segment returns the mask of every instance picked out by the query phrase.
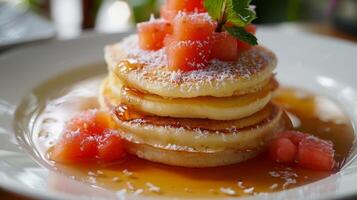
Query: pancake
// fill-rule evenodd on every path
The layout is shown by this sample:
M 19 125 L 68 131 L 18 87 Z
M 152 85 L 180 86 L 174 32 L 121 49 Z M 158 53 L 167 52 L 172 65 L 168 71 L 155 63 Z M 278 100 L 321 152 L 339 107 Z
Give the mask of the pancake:
M 154 94 L 166 98 L 190 98 L 202 96 L 224 97 L 228 97 L 236 95 L 241 95 L 258 91 L 270 81 L 277 62 L 275 55 L 267 49 L 261 46 L 255 46 L 249 50 L 241 54 L 239 60 L 235 62 L 224 62 L 217 60 L 210 61 L 209 65 L 204 69 L 187 72 L 177 71 L 171 71 L 167 65 L 167 58 L 165 52 L 165 48 L 155 51 L 144 51 L 139 48 L 137 35 L 132 35 L 125 39 L 120 43 L 111 46 L 107 46 L 105 50 L 105 57 L 110 71 L 116 74 L 121 81 L 127 86 L 138 90 L 144 93 Z
M 265 108 L 251 116 L 237 120 L 217 120 L 182 118 L 174 118 L 146 115 L 145 113 L 139 112 L 120 104 L 115 98 L 111 98 L 105 89 L 101 88 L 100 103 L 103 109 L 109 110 L 112 113 L 121 136 L 126 142 L 128 152 L 148 160 L 176 166 L 193 167 L 209 167 L 226 165 L 243 161 L 255 156 L 265 149 L 265 145 L 273 138 L 275 137 L 276 133 L 291 126 L 290 122 L 282 109 L 272 104 L 268 104 Z
M 251 149 L 259 146 L 274 137 L 275 133 L 281 131 L 280 127 L 280 123 L 283 113 L 281 109 L 275 106 L 271 105 L 261 113 L 239 120 L 222 121 L 206 120 L 203 124 L 195 119 L 188 119 L 180 120 L 175 118 L 171 118 L 148 116 L 127 120 L 123 120 L 122 114 L 122 110 L 118 109 L 114 112 L 116 121 L 121 130 L 125 133 L 121 136 L 130 141 L 147 144 L 160 147 L 168 148 L 172 145 L 193 151 L 219 151 L 227 149 Z M 269 115 L 263 119 L 265 113 Z
M 228 120 L 239 119 L 251 115 L 260 110 L 270 102 L 273 91 L 277 88 L 278 84 L 275 79 L 269 80 L 271 81 L 258 92 L 239 96 L 216 98 L 218 97 L 206 97 L 184 98 L 163 98 L 157 95 L 147 94 L 134 89 L 126 88 L 123 84 L 114 74 L 110 74 L 108 79 L 103 86 L 104 87 L 112 93 L 113 98 L 118 98 L 120 102 L 133 108 L 152 115 L 173 117 L 178 118 L 196 118 L 220 120 Z
M 214 167 L 228 165 L 245 161 L 258 155 L 263 152 L 271 139 L 275 137 L 277 132 L 288 129 L 292 127 L 290 120 L 286 114 L 282 112 L 281 118 L 275 121 L 274 129 L 266 130 L 266 132 L 262 134 L 266 138 L 253 148 L 238 148 L 208 149 L 204 149 L 196 150 L 191 147 L 177 145 L 173 143 L 165 146 L 161 145 L 153 145 L 149 144 L 145 141 L 139 141 L 124 135 L 131 132 L 121 132 L 126 144 L 126 148 L 128 152 L 139 157 L 151 161 L 176 166 L 201 168 L 208 167 Z M 252 132 L 249 131 L 237 133 L 243 138 L 260 129 L 258 125 L 254 128 L 248 129 L 245 130 L 251 130 Z M 224 141 L 230 141 L 227 137 Z
M 281 112 L 281 108 L 275 107 L 276 111 L 271 115 L 264 119 L 247 119 L 239 125 L 246 128 L 239 127 L 231 132 L 218 126 L 228 126 L 227 124 L 213 125 L 212 121 L 202 120 L 201 123 L 194 121 L 200 119 L 187 119 L 178 123 L 174 124 L 175 118 L 167 118 L 168 120 L 159 119 L 137 118 L 142 115 L 135 116 L 135 113 L 130 113 L 135 117 L 122 122 L 116 112 L 114 116 L 118 124 L 118 129 L 121 136 L 125 141 L 127 151 L 141 158 L 151 161 L 170 165 L 188 167 L 211 167 L 227 165 L 244 161 L 254 157 L 264 151 L 266 146 L 270 140 L 276 136 L 276 133 L 285 129 L 291 127 L 290 121 L 285 113 Z M 187 125 L 195 126 L 201 126 L 201 130 L 197 128 L 188 128 Z M 140 128 L 144 137 L 138 132 L 130 132 L 140 130 Z M 253 125 L 256 121 L 261 121 L 260 123 Z M 264 118 L 264 115 L 256 115 Z M 212 130 L 218 129 L 222 132 Z M 203 130 L 204 126 L 208 130 Z M 233 123 L 227 121 L 224 123 Z M 197 145 L 199 143 L 205 146 Z M 182 145 L 178 144 L 185 143 Z
M 242 151 L 233 149 L 221 151 L 211 152 L 195 152 L 179 150 L 170 150 L 163 148 L 154 147 L 149 145 L 140 143 L 126 142 L 126 148 L 128 152 L 141 158 L 147 160 L 164 164 L 183 167 L 196 168 L 215 167 L 228 165 L 236 163 L 242 162 L 255 157 L 261 153 L 264 149 L 256 149 L 246 150 Z

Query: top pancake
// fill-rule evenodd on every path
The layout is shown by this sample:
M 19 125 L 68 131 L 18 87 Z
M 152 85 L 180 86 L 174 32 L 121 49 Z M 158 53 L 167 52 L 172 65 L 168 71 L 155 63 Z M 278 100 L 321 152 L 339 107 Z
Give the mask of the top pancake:
M 255 46 L 248 51 L 242 53 L 237 62 L 225 62 L 217 60 L 211 60 L 207 68 L 188 72 L 176 71 L 170 71 L 167 65 L 167 59 L 164 48 L 157 51 L 145 51 L 140 49 L 138 43 L 138 36 L 135 34 L 124 39 L 122 42 L 106 47 L 105 52 L 105 57 L 110 71 L 113 71 L 124 84 L 145 93 L 150 93 L 169 98 L 190 98 L 202 96 L 227 97 L 237 95 L 241 95 L 258 91 L 268 83 L 272 75 L 277 63 L 276 56 L 269 50 L 261 46 Z

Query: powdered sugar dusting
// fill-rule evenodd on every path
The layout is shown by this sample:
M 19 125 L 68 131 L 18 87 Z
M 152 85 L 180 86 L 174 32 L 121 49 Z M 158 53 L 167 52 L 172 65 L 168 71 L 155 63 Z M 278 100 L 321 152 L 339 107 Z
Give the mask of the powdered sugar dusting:
M 175 18 L 174 17 L 174 21 L 178 20 L 183 18 L 188 19 L 191 21 L 200 19 L 211 23 L 214 24 L 215 22 L 207 12 L 199 13 L 201 12 L 196 12 L 190 13 L 179 11 Z
M 190 90 L 199 90 L 202 85 L 214 87 L 221 87 L 226 81 L 244 80 L 248 80 L 256 78 L 255 75 L 266 70 L 271 72 L 274 70 L 276 63 L 276 58 L 274 54 L 263 47 L 258 46 L 242 54 L 237 62 L 225 62 L 218 60 L 211 60 L 206 68 L 189 72 L 175 71 L 168 70 L 168 63 L 165 51 L 165 47 L 156 51 L 146 51 L 139 48 L 137 35 L 135 34 L 128 37 L 121 42 L 111 47 L 107 53 L 111 54 L 115 54 L 115 49 L 120 49 L 124 50 L 127 56 L 124 60 L 131 63 L 139 63 L 143 66 L 138 68 L 122 69 L 117 69 L 126 76 L 129 74 L 133 77 L 136 77 L 137 80 L 146 81 L 157 84 L 163 89 L 168 89 L 173 87 L 184 85 L 188 87 L 183 87 L 187 93 L 187 88 Z M 117 59 L 113 57 L 112 64 L 115 67 L 119 67 L 118 63 L 123 61 L 122 57 Z

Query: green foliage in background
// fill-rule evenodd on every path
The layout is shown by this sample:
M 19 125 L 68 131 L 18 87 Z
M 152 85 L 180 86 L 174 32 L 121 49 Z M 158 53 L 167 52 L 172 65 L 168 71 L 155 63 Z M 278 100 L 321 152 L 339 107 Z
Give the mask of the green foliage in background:
M 253 4 L 257 5 L 256 10 L 258 19 L 254 21 L 257 23 L 275 23 L 285 21 L 293 21 L 300 20 L 301 18 L 301 5 L 303 0 L 253 0 Z
M 290 0 L 288 4 L 287 11 L 287 19 L 290 21 L 295 21 L 300 19 L 299 13 L 300 15 L 301 11 L 301 1 L 299 0 Z
M 159 6 L 157 6 L 158 2 L 157 0 L 128 0 L 129 5 L 131 5 L 133 9 L 135 21 L 138 22 L 146 21 L 150 16 L 152 14 L 153 14 L 157 15 Z
M 294 21 L 302 19 L 302 14 L 303 9 L 301 8 L 304 1 L 310 1 L 308 0 L 253 0 L 252 3 L 258 7 L 256 9 L 258 17 L 254 22 L 257 23 L 273 23 L 285 21 Z M 165 0 L 125 0 L 133 7 L 135 21 L 138 22 L 144 21 L 148 19 L 152 13 L 158 15 L 159 11 L 159 5 Z M 47 1 L 47 4 L 49 0 L 22 0 L 26 5 L 36 12 L 41 12 L 41 8 Z M 91 14 L 94 18 L 100 6 L 104 0 L 90 0 L 95 4 Z M 237 0 L 235 1 L 241 1 Z
M 43 0 L 25 0 L 23 1 L 24 5 L 26 5 L 31 9 L 36 12 L 40 12 L 40 6 L 43 2 Z

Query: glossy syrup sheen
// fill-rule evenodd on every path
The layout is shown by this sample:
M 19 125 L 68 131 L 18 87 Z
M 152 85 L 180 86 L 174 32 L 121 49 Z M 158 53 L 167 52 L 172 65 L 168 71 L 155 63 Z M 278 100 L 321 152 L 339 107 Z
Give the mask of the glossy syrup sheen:
M 327 177 L 336 172 L 321 172 L 304 169 L 294 166 L 287 166 L 278 164 L 270 160 L 265 153 L 253 159 L 239 164 L 222 167 L 196 169 L 169 166 L 146 161 L 131 155 L 118 163 L 106 164 L 86 164 L 67 166 L 51 162 L 53 168 L 78 180 L 100 187 L 115 191 L 123 191 L 139 195 L 174 197 L 216 197 L 235 196 L 256 195 L 279 191 L 304 185 Z M 301 90 L 289 88 L 282 88 L 277 91 L 274 102 L 284 107 L 288 112 L 296 129 L 316 135 L 321 138 L 333 141 L 336 149 L 336 159 L 340 166 L 347 156 L 353 144 L 354 134 L 352 126 L 349 119 L 336 104 L 328 99 Z M 34 129 L 35 133 L 33 138 L 35 145 L 45 157 L 46 152 L 59 136 L 62 124 L 75 113 L 85 109 L 97 107 L 96 97 L 99 81 L 93 79 L 79 84 L 72 88 L 63 96 L 49 101 L 38 118 Z

